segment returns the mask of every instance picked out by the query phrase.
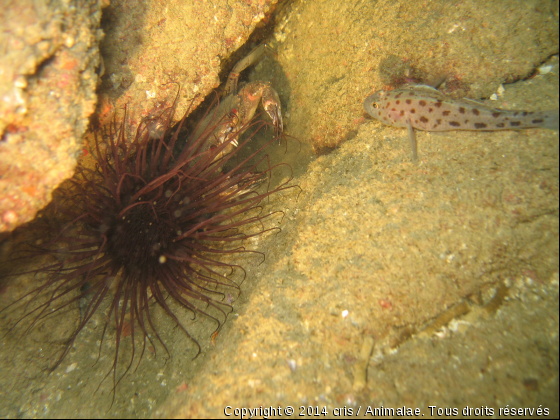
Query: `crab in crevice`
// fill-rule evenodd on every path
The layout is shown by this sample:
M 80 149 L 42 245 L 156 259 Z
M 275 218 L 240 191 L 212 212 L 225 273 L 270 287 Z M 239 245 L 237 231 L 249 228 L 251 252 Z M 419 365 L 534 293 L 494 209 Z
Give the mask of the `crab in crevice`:
M 283 133 L 283 124 L 280 100 L 278 94 L 271 86 L 269 82 L 258 81 L 247 83 L 238 91 L 237 85 L 240 73 L 259 59 L 266 49 L 266 44 L 261 44 L 250 52 L 247 56 L 238 62 L 230 73 L 219 104 L 215 110 L 209 113 L 208 117 L 220 121 L 211 134 L 212 141 L 217 146 L 229 139 L 233 139 L 224 150 L 224 154 L 229 153 L 232 148 L 238 145 L 237 139 L 249 126 L 251 121 L 255 114 L 258 107 L 261 102 L 264 109 L 271 119 L 278 137 Z M 201 125 L 205 127 L 206 123 Z

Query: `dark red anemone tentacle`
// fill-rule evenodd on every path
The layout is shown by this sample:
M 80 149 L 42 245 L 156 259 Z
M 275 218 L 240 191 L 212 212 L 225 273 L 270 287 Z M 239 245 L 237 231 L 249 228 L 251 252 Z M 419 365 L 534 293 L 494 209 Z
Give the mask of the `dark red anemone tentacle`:
M 215 107 L 208 110 L 205 115 L 214 117 L 208 126 L 197 125 L 190 136 L 184 137 L 184 118 L 171 129 L 176 100 L 172 106 L 140 122 L 131 139 L 127 139 L 127 110 L 120 124 L 115 118 L 104 132 L 94 132 L 92 153 L 94 168 L 79 166 L 76 177 L 56 192 L 62 213 L 67 221 L 59 231 L 54 227 L 46 229 L 53 239 L 31 250 L 29 255 L 48 255 L 59 260 L 30 273 L 44 273 L 47 278 L 43 283 L 1 311 L 21 305 L 25 314 L 13 326 L 29 320 L 25 333 L 45 319 L 85 298 L 89 299 L 81 318 L 53 366 L 57 367 L 68 354 L 77 337 L 98 310 L 103 308 L 107 314 L 101 334 L 99 354 L 106 334 L 114 331 L 115 351 L 111 369 L 104 378 L 112 376 L 113 394 L 118 384 L 131 368 L 135 357 L 141 362 L 147 343 L 159 342 L 168 353 L 164 339 L 157 330 L 150 304 L 157 303 L 166 314 L 196 345 L 198 355 L 202 348 L 182 322 L 176 311 L 177 306 L 216 322 L 216 330 L 220 329 L 233 308 L 225 299 L 229 289 L 241 290 L 230 274 L 237 271 L 243 281 L 248 273 L 240 264 L 222 257 L 256 253 L 264 258 L 263 253 L 245 248 L 242 241 L 280 228 L 266 226 L 266 220 L 284 213 L 280 211 L 263 213 L 262 202 L 273 194 L 297 187 L 284 182 L 273 188 L 270 183 L 272 172 L 286 164 L 273 165 L 265 149 L 276 144 L 276 136 L 264 142 L 242 157 L 239 153 L 256 140 L 256 134 L 267 130 L 271 124 L 256 119 L 237 129 L 221 144 L 213 144 L 214 132 L 222 126 Z M 255 130 L 240 141 L 237 137 L 248 128 Z M 152 138 L 154 126 L 162 127 L 164 132 Z M 120 350 L 125 341 L 130 343 L 128 354 Z M 106 148 L 101 147 L 101 139 L 107 139 Z M 129 362 L 120 363 L 125 354 Z M 37 298 L 46 293 L 45 301 Z

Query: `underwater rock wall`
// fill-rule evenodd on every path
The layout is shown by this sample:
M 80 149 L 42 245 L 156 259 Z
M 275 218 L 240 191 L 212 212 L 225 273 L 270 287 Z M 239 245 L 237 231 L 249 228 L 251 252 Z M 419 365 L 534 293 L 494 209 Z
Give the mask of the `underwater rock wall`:
M 0 190 L 0 231 L 10 231 L 34 218 L 37 212 L 50 202 L 52 191 L 63 181 L 73 175 L 90 117 L 98 106 L 96 119 L 103 125 L 126 106 L 133 121 L 138 121 L 152 110 L 169 106 L 177 95 L 177 86 L 182 86 L 176 115 L 182 116 L 189 106 L 194 109 L 211 90 L 218 87 L 222 61 L 244 44 L 254 29 L 274 11 L 277 0 L 233 2 L 167 1 L 83 0 L 75 3 L 57 1 L 46 4 L 31 1 L 11 2 L 0 16 L 0 44 L 5 46 L 0 63 Z M 98 104 L 96 91 L 101 93 Z
M 295 2 L 286 8 L 275 30 L 275 37 L 278 43 L 278 61 L 285 71 L 293 94 L 287 111 L 291 117 L 288 126 L 298 127 L 297 137 L 311 142 L 316 152 L 331 150 L 345 140 L 354 136 L 363 120 L 362 104 L 365 97 L 380 89 L 394 88 L 404 83 L 434 83 L 438 78 L 447 77 L 443 92 L 453 97 L 488 98 L 503 83 L 510 83 L 530 76 L 536 67 L 558 51 L 558 2 L 542 1 L 477 2 L 473 1 L 450 2 L 445 0 L 423 1 L 396 1 L 392 0 L 339 2 L 322 0 L 310 2 Z

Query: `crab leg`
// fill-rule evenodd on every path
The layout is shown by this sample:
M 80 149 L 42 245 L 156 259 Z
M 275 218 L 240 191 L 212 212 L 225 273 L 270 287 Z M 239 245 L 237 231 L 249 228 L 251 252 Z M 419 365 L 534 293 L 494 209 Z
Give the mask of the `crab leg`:
M 241 72 L 254 63 L 261 57 L 265 50 L 267 44 L 260 44 L 255 48 L 245 57 L 236 63 L 236 64 L 230 73 L 224 89 L 223 96 L 227 96 L 231 93 L 236 93 L 239 76 Z

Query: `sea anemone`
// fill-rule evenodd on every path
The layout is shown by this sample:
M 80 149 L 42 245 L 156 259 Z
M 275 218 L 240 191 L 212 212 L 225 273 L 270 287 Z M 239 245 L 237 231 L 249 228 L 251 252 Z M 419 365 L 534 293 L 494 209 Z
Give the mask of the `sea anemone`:
M 171 300 L 195 315 L 202 315 L 216 321 L 216 332 L 223 324 L 232 309 L 230 291 L 239 292 L 239 284 L 228 274 L 238 270 L 242 281 L 246 272 L 241 266 L 224 257 L 256 252 L 245 248 L 243 240 L 279 228 L 269 227 L 262 221 L 281 212 L 263 213 L 261 202 L 272 194 L 292 187 L 285 181 L 272 188 L 270 181 L 272 171 L 286 164 L 272 165 L 264 149 L 277 141 L 274 135 L 242 156 L 241 152 L 259 132 L 273 133 L 268 122 L 256 118 L 227 137 L 223 143 L 215 144 L 215 133 L 223 123 L 208 110 L 211 123 L 186 132 L 184 119 L 172 127 L 175 104 L 156 115 L 142 120 L 134 130 L 127 121 L 126 110 L 120 123 L 115 117 L 107 129 L 94 131 L 90 149 L 93 165 L 79 164 L 75 177 L 56 190 L 55 204 L 47 213 L 56 211 L 58 224 L 45 216 L 35 223 L 47 238 L 31 245 L 22 258 L 41 255 L 51 261 L 32 271 L 39 285 L 1 311 L 21 307 L 24 312 L 12 328 L 24 323 L 24 335 L 47 318 L 81 304 L 81 318 L 76 328 L 65 342 L 51 369 L 55 369 L 67 355 L 77 337 L 98 309 L 106 308 L 101 344 L 108 329 L 115 328 L 115 352 L 112 367 L 105 377 L 112 373 L 113 391 L 131 366 L 137 351 L 141 350 L 138 362 L 142 359 L 147 342 L 158 342 L 168 351 L 153 321 L 153 303 L 157 304 L 196 345 L 200 354 L 200 346 L 179 320 Z M 117 374 L 120 346 L 127 336 L 130 340 L 131 353 L 125 369 Z M 239 140 L 239 135 L 250 127 L 252 132 Z

